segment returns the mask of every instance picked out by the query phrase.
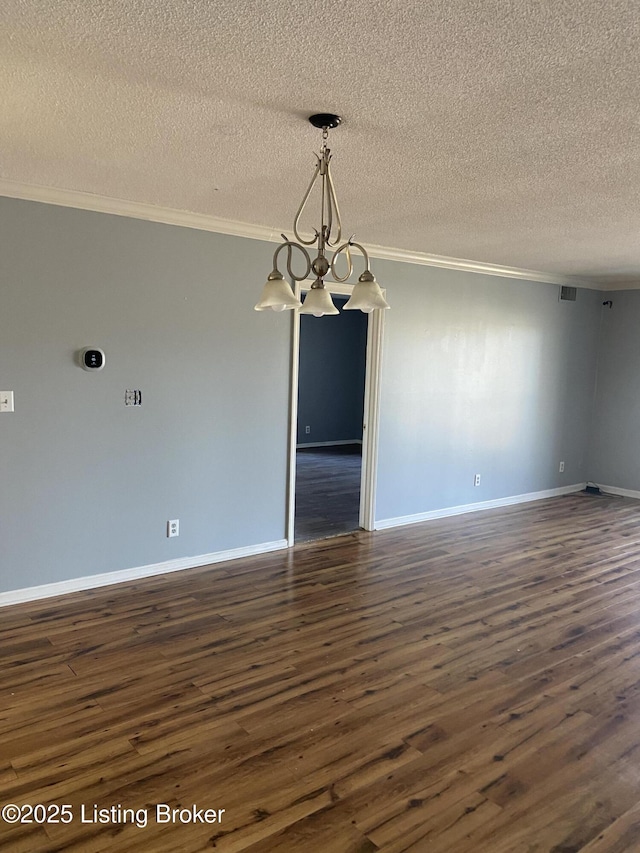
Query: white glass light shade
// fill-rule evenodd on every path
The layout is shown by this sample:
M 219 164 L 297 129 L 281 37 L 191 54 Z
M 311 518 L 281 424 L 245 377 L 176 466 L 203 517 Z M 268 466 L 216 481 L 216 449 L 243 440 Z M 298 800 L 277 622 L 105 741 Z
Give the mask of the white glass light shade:
M 390 307 L 384 298 L 380 287 L 375 279 L 371 274 L 364 273 L 355 285 L 350 298 L 344 306 L 344 310 L 360 310 L 366 313 L 370 313 L 376 309 L 387 309 Z
M 333 303 L 330 293 L 322 286 L 317 288 L 311 288 L 308 292 L 304 300 L 302 307 L 299 312 L 301 314 L 311 314 L 317 317 L 325 315 L 336 315 L 340 313 Z
M 282 311 L 286 309 L 292 309 L 300 307 L 301 303 L 295 296 L 291 287 L 278 272 L 278 278 L 272 272 L 264 287 L 259 301 L 255 306 L 256 311 L 272 310 L 277 311 Z

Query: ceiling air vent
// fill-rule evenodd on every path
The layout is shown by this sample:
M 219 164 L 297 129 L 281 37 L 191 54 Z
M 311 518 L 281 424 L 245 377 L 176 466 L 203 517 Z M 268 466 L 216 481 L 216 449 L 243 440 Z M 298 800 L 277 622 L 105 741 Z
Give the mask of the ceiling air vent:
M 575 302 L 577 297 L 577 288 L 572 286 L 566 286 L 562 285 L 560 289 L 560 301 L 570 301 Z

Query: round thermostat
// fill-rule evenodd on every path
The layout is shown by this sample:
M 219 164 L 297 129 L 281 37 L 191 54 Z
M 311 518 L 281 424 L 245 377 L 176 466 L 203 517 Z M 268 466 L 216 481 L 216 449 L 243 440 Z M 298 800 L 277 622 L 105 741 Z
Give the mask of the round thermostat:
M 87 347 L 80 352 L 80 362 L 83 369 L 92 372 L 102 370 L 105 364 L 105 354 L 103 350 L 95 347 Z

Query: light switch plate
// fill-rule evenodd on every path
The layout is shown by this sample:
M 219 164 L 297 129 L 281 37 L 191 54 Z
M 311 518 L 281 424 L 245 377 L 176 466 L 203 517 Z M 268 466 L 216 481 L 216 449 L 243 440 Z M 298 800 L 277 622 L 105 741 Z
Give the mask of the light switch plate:
M 0 391 L 0 412 L 14 412 L 14 391 Z

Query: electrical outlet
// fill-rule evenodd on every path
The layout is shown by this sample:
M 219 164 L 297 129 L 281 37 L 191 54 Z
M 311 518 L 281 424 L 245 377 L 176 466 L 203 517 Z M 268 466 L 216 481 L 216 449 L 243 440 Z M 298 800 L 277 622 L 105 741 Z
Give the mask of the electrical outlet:
M 169 520 L 167 523 L 167 538 L 179 537 L 179 519 Z
M 305 432 L 306 434 L 310 434 L 311 429 L 309 425 L 308 424 L 305 428 Z
M 479 474 L 475 474 L 474 477 L 474 486 L 480 486 L 481 480 L 481 475 Z
M 564 461 L 560 461 L 559 466 L 559 473 L 563 473 L 565 469 L 565 463 Z

